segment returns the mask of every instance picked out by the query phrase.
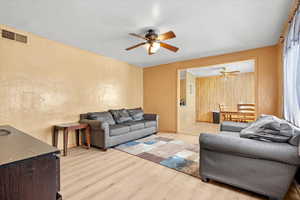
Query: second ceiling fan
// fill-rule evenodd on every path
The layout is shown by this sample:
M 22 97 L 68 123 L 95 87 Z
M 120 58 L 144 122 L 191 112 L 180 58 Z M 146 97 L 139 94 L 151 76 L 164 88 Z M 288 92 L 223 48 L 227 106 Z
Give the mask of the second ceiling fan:
M 236 76 L 241 72 L 239 71 L 229 71 L 227 67 L 222 67 L 220 71 L 221 76 L 224 76 L 222 77 L 227 78 L 231 76 Z
M 129 33 L 129 35 L 140 38 L 141 39 L 146 40 L 146 41 L 133 46 L 126 49 L 128 51 L 141 46 L 147 45 L 148 55 L 152 55 L 157 52 L 160 47 L 162 47 L 174 52 L 177 52 L 179 48 L 176 47 L 168 44 L 162 41 L 168 40 L 176 37 L 175 33 L 172 31 L 167 32 L 163 34 L 158 35 L 153 29 L 149 29 L 146 33 L 145 36 L 143 36 L 133 33 Z

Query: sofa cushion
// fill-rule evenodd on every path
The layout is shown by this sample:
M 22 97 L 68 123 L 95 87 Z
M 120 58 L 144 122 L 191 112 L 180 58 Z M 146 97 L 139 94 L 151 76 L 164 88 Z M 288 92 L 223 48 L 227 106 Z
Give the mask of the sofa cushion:
M 132 119 L 128 113 L 127 110 L 123 109 L 118 109 L 120 110 L 109 110 L 109 111 L 112 115 L 115 121 L 119 124 L 126 122 L 133 120 Z
M 130 131 L 138 130 L 140 129 L 144 129 L 145 127 L 145 126 L 144 122 L 140 121 L 131 121 L 129 122 L 124 123 L 122 124 L 126 125 L 130 127 Z
M 109 132 L 110 136 L 116 136 L 125 134 L 129 132 L 130 132 L 130 127 L 126 125 L 120 124 L 116 124 L 114 125 L 110 125 L 109 128 Z
M 142 109 L 143 108 L 137 108 L 133 109 L 127 109 L 128 112 L 130 116 L 131 116 L 134 121 L 144 120 L 142 119 L 144 119 L 143 115 L 144 117 L 144 113 Z
M 114 125 L 115 123 L 115 122 L 110 112 L 95 112 L 91 113 L 87 113 L 87 119 L 93 120 L 97 120 L 102 122 L 106 122 L 110 125 Z
M 221 128 L 220 126 L 221 131 L 237 132 L 239 132 L 245 128 L 249 127 L 252 124 L 250 123 L 245 123 L 235 122 L 225 121 L 221 123 Z

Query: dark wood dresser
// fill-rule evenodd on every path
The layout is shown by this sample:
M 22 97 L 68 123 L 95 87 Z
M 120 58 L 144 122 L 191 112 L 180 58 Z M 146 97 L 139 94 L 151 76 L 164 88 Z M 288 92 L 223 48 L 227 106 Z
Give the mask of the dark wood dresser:
M 58 192 L 60 188 L 60 161 L 57 155 L 61 152 L 59 150 L 37 139 L 10 126 L 0 126 L 0 196 L 0 200 L 55 200 L 62 199 Z M 6 130 L 10 132 L 10 135 L 6 132 L 1 130 Z

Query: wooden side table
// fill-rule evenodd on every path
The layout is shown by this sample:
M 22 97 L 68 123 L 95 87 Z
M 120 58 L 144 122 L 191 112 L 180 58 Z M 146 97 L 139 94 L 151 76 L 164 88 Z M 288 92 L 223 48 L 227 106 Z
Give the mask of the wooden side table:
M 87 146 L 84 147 L 90 148 L 91 138 L 90 140 L 91 134 L 90 128 L 88 124 L 80 123 L 67 123 L 63 124 L 55 125 L 53 129 L 52 141 L 52 145 L 56 147 L 57 147 L 58 143 L 58 138 L 59 130 L 63 130 L 63 155 L 65 156 L 67 155 L 68 139 L 68 135 L 69 131 L 75 131 L 76 135 L 76 145 L 79 146 L 80 144 L 80 131 L 84 130 L 85 132 L 85 137 L 87 145 Z

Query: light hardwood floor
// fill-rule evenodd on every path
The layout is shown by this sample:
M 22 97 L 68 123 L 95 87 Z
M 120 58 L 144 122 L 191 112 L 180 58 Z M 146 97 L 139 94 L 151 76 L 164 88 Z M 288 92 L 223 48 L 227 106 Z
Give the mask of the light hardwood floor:
M 267 199 L 258 195 L 215 182 L 205 183 L 198 179 L 193 177 L 140 158 L 114 149 L 109 149 L 106 153 L 94 148 L 89 150 L 79 147 L 69 149 L 69 156 L 61 158 L 61 191 L 64 200 L 159 200 L 252 200 Z M 166 137 L 176 138 L 187 142 L 198 143 L 198 137 L 190 135 L 178 134 L 160 134 Z M 296 200 L 297 194 L 294 188 L 290 190 L 286 200 Z
M 200 133 L 218 133 L 220 129 L 220 124 L 216 124 L 204 122 L 193 122 L 195 123 L 190 123 L 188 126 L 184 127 L 181 128 L 180 133 L 186 134 L 190 135 L 199 136 Z

